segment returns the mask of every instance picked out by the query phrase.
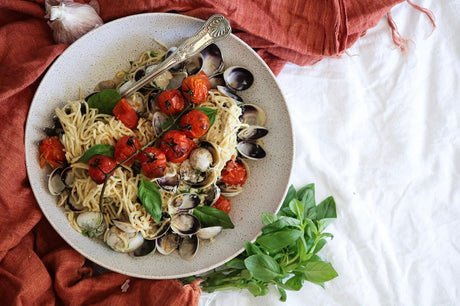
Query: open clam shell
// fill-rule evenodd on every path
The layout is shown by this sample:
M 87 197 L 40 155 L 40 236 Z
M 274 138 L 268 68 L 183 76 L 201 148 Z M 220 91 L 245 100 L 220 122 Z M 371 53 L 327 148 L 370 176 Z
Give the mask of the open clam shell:
M 219 48 L 216 44 L 211 44 L 201 51 L 202 56 L 204 61 L 203 64 L 202 71 L 207 74 L 205 75 L 212 76 L 221 71 L 224 65 L 222 54 Z
M 180 184 L 180 181 L 177 175 L 171 176 L 167 175 L 159 178 L 156 178 L 155 181 L 159 187 L 166 191 L 171 192 L 176 192 L 177 189 Z
M 235 100 L 240 103 L 244 102 L 243 101 L 243 99 L 235 93 L 232 91 L 227 87 L 218 85 L 217 87 L 216 87 L 219 92 L 224 95 Z
M 210 185 L 204 192 L 205 195 L 203 201 L 204 205 L 209 206 L 213 205 L 218 199 L 220 196 L 221 192 L 219 187 L 214 183 L 215 184 Z
M 250 125 L 259 126 L 264 126 L 266 123 L 267 118 L 264 110 L 255 104 L 246 103 L 241 105 L 240 104 L 241 111 L 242 109 L 242 114 L 240 115 L 239 120 L 243 123 Z
M 200 198 L 197 194 L 191 193 L 183 193 L 185 194 L 180 194 L 171 199 L 168 205 L 170 213 L 185 212 L 190 210 L 196 207 L 201 203 L 201 199 Z
M 264 127 L 260 126 L 249 126 L 247 127 L 242 129 L 238 132 L 237 136 L 239 140 L 247 140 L 245 141 L 252 140 L 256 140 L 261 138 L 267 135 L 268 133 L 268 129 Z
M 205 240 L 208 240 L 213 238 L 219 234 L 222 231 L 223 227 L 221 226 L 211 226 L 213 227 L 209 227 L 201 228 L 197 233 L 198 238 Z
M 237 151 L 240 153 L 242 157 L 253 160 L 258 160 L 263 158 L 267 155 L 263 147 L 259 144 L 255 142 L 247 141 L 240 141 L 237 145 Z
M 224 72 L 223 76 L 226 84 L 231 89 L 239 91 L 248 89 L 252 85 L 254 81 L 254 76 L 249 70 L 244 67 L 238 66 L 234 66 L 227 68 Z
M 190 237 L 183 237 L 180 243 L 178 248 L 179 252 L 179 254 L 182 258 L 186 260 L 190 260 L 195 256 L 197 252 L 199 247 L 199 243 L 198 238 L 195 234 Z
M 79 214 L 76 220 L 78 226 L 84 230 L 86 235 L 91 238 L 96 237 L 104 233 L 107 227 L 102 212 L 91 211 L 90 212 L 86 212 Z
M 178 235 L 171 233 L 168 234 L 158 239 L 156 239 L 156 248 L 158 252 L 164 255 L 168 255 L 172 253 L 175 249 L 176 250 L 179 244 L 180 238 Z
M 48 183 L 48 188 L 51 194 L 55 195 L 59 195 L 60 194 L 65 190 L 66 186 L 61 177 L 61 174 L 63 170 L 62 166 L 58 168 L 54 169 L 49 176 Z
M 193 215 L 188 213 L 180 213 L 173 216 L 172 215 L 171 225 L 171 229 L 176 233 L 182 236 L 187 235 L 192 235 L 196 233 L 201 227 L 199 220 Z
M 134 257 L 138 257 L 150 255 L 154 254 L 156 250 L 156 240 L 144 240 L 141 246 L 128 254 Z
M 120 229 L 116 226 L 112 226 L 106 234 L 105 239 L 106 244 L 114 250 L 118 252 L 126 253 L 131 252 L 135 250 L 141 246 L 144 242 L 144 238 L 142 236 L 140 232 L 136 233 L 128 233 Z

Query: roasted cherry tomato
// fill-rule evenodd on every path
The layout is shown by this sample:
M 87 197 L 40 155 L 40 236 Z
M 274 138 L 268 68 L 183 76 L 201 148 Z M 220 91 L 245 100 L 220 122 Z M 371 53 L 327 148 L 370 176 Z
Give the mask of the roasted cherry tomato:
M 101 155 L 96 155 L 89 160 L 89 167 L 88 171 L 90 176 L 96 184 L 101 184 L 105 181 L 107 174 L 111 172 L 115 168 L 117 164 L 115 160 L 109 156 Z
M 149 178 L 156 178 L 161 177 L 165 175 L 166 165 L 166 157 L 164 153 L 160 149 L 153 147 L 148 147 L 140 152 L 138 156 L 138 160 L 140 161 L 142 166 L 142 170 L 145 176 Z
M 237 161 L 232 159 L 227 162 L 221 173 L 221 182 L 222 182 L 228 185 L 243 185 L 245 182 L 247 177 L 247 173 L 245 168 L 242 164 Z
M 213 207 L 220 210 L 225 212 L 228 214 L 231 210 L 231 204 L 230 200 L 225 198 L 221 195 L 220 195 L 218 199 L 212 206 Z
M 162 112 L 169 116 L 173 115 L 183 110 L 184 108 L 185 102 L 181 92 L 179 90 L 175 89 L 169 89 L 159 94 L 157 101 L 158 101 L 158 105 L 159 107 Z
M 207 99 L 208 93 L 208 85 L 206 80 L 201 76 L 193 75 L 188 77 L 183 80 L 181 88 L 184 95 L 189 101 L 195 104 L 200 104 L 204 103 Z
M 208 130 L 210 126 L 210 122 L 208 116 L 201 111 L 197 110 L 191 110 L 180 119 L 180 125 L 182 129 L 187 136 L 191 138 L 198 138 L 204 135 Z
M 207 87 L 208 91 L 211 89 L 211 85 L 208 75 L 203 71 L 201 71 L 196 75 L 202 77 L 206 82 Z
M 116 119 L 120 120 L 125 126 L 131 129 L 135 129 L 137 126 L 138 122 L 138 118 L 136 112 L 132 107 L 127 100 L 123 98 L 116 104 L 113 110 L 113 113 Z
M 160 149 L 165 153 L 167 160 L 175 163 L 179 163 L 183 161 L 187 158 L 191 151 L 196 145 L 190 138 L 188 138 L 184 132 L 176 130 L 172 130 L 164 134 L 160 144 Z
M 125 160 L 132 155 L 139 149 L 141 148 L 141 145 L 137 138 L 133 136 L 124 136 L 118 140 L 115 146 L 114 155 L 115 160 L 119 163 L 123 162 Z M 133 157 L 132 158 L 124 163 L 124 165 L 131 166 L 135 160 L 137 158 Z
M 64 166 L 66 162 L 65 149 L 63 145 L 57 136 L 53 136 L 43 140 L 40 145 L 39 149 L 40 155 L 40 168 L 44 168 L 47 163 L 53 168 Z

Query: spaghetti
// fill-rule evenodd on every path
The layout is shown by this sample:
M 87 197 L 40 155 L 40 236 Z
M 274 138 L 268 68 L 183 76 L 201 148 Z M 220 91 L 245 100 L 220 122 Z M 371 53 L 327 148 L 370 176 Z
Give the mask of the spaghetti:
M 226 164 L 237 155 L 238 131 L 249 126 L 241 121 L 242 111 L 236 100 L 214 89 L 208 90 L 207 99 L 198 108 L 189 102 L 182 112 L 169 118 L 159 131 L 154 122 L 158 106 L 151 104 L 151 98 L 166 88 L 174 76 L 168 70 L 130 97 L 128 101 L 139 117 L 135 130 L 128 128 L 119 117 L 100 113 L 97 108 L 92 108 L 85 99 L 69 102 L 62 108 L 57 108 L 55 112 L 63 131 L 59 138 L 64 148 L 67 170 L 66 177 L 71 178 L 60 194 L 59 205 L 64 207 L 70 225 L 79 232 L 91 236 L 100 236 L 100 232 L 95 235 L 91 234 L 88 227 L 88 221 L 82 221 L 85 212 L 102 215 L 100 222 L 103 227 L 103 238 L 115 251 L 126 252 L 134 250 L 135 239 L 152 240 L 159 238 L 170 227 L 174 230 L 179 218 L 185 224 L 191 221 L 185 219 L 183 205 L 191 205 L 181 203 L 176 206 L 176 201 L 183 195 L 188 195 L 188 201 L 198 200 L 200 206 L 215 203 L 219 195 L 216 189 Z M 142 148 L 136 150 L 135 154 L 140 154 L 149 147 L 160 147 L 160 140 L 167 135 L 168 131 L 176 129 L 181 116 L 193 109 L 204 110 L 212 121 L 203 135 L 193 140 L 192 147 L 204 149 L 212 159 L 209 167 L 203 172 L 188 159 L 180 162 L 168 160 L 162 177 L 150 178 L 139 167 L 157 160 L 152 158 L 143 164 L 136 162 L 131 166 L 124 165 L 124 160 L 112 170 L 113 175 L 107 175 L 103 184 L 97 184 L 92 178 L 89 172 L 92 165 L 82 159 L 85 154 L 96 146 L 101 145 L 112 147 L 125 136 L 137 139 Z M 137 61 L 132 61 L 128 70 L 119 71 L 112 80 L 102 82 L 95 88 L 100 91 L 108 87 L 119 89 L 132 83 L 144 75 L 149 68 L 164 60 L 166 52 L 162 49 L 143 53 Z M 160 220 L 155 221 L 150 209 L 140 199 L 140 186 L 143 181 L 154 183 L 160 195 L 162 215 Z M 140 159 L 133 154 L 133 160 Z M 176 224 L 172 224 L 176 216 Z M 196 182 L 191 180 L 199 178 Z

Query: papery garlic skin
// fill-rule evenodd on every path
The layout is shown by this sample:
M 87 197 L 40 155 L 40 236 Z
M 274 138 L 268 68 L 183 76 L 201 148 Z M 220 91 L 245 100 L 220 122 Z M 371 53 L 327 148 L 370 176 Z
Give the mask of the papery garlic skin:
M 61 43 L 70 44 L 91 30 L 103 24 L 102 20 L 96 11 L 91 5 L 87 4 L 74 3 L 72 0 L 63 0 L 65 1 L 60 1 L 58 5 L 47 5 L 47 14 L 45 17 L 49 19 L 48 25 L 50 26 L 53 32 L 53 37 L 56 43 Z

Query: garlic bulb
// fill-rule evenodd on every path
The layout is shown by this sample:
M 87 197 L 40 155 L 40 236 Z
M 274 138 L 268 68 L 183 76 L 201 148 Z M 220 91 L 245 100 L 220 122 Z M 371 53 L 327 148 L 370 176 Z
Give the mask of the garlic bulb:
M 52 28 L 54 41 L 60 43 L 70 44 L 91 30 L 103 24 L 102 20 L 98 14 L 98 5 L 96 1 L 92 1 L 88 4 L 75 3 L 73 0 L 46 0 L 46 9 L 47 13 L 45 18 L 49 19 L 48 25 Z

